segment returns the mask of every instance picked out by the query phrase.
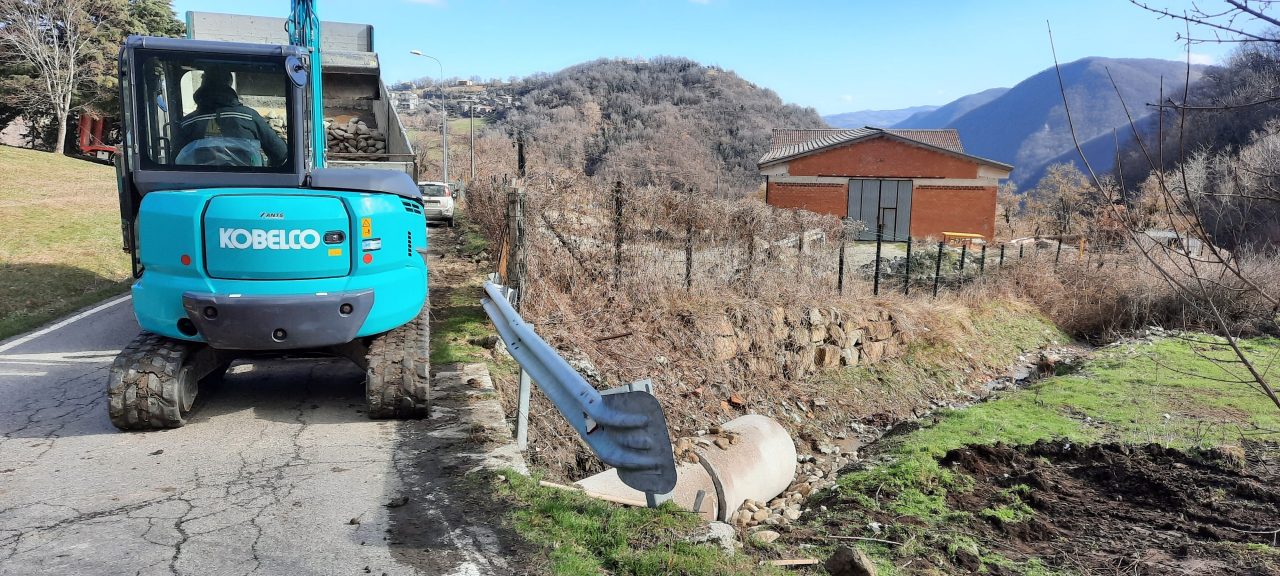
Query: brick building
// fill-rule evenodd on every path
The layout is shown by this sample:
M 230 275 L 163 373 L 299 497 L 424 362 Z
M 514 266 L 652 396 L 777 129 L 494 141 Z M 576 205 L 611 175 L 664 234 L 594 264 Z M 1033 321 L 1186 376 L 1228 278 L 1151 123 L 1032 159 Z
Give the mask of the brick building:
M 877 228 L 883 225 L 885 239 L 900 240 L 929 237 L 941 239 L 944 233 L 978 234 L 989 240 L 994 238 L 997 188 L 1000 180 L 1007 178 L 1014 167 L 965 153 L 956 130 L 898 130 L 866 127 L 856 129 L 774 130 L 771 149 L 757 165 L 766 179 L 766 202 L 777 207 L 802 209 L 860 220 L 866 225 L 860 239 L 874 239 Z

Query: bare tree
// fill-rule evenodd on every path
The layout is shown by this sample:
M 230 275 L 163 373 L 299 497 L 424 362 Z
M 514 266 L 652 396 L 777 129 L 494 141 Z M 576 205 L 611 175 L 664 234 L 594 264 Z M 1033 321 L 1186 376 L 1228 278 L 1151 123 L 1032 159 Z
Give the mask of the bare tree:
M 1242 330 L 1230 317 L 1228 306 L 1247 300 L 1255 315 L 1275 317 L 1280 310 L 1280 297 L 1274 284 L 1261 282 L 1245 259 L 1218 246 L 1201 209 L 1205 196 L 1213 194 L 1184 147 L 1179 148 L 1178 168 L 1168 174 L 1161 170 L 1163 160 L 1153 156 L 1113 79 L 1112 83 L 1128 117 L 1133 135 L 1153 176 L 1146 186 L 1160 198 L 1149 203 L 1159 207 L 1158 213 L 1167 228 L 1184 235 L 1180 239 L 1201 241 L 1204 250 L 1192 250 L 1186 242 L 1167 243 L 1150 235 L 1143 218 L 1127 212 L 1115 186 L 1108 185 L 1092 168 L 1077 140 L 1054 49 L 1054 61 L 1063 95 L 1064 110 L 1077 150 L 1104 208 L 1110 206 L 1109 220 L 1124 223 L 1130 243 L 1157 274 L 1182 300 L 1185 307 L 1210 320 L 1223 340 L 1186 336 L 1192 350 L 1213 364 L 1218 373 L 1194 376 L 1253 387 L 1280 408 L 1280 397 L 1268 376 L 1271 361 L 1260 362 L 1240 344 Z M 1183 37 L 1187 47 L 1186 81 L 1179 101 L 1170 100 L 1179 137 L 1184 134 L 1188 116 L 1206 108 L 1189 105 L 1191 44 L 1201 41 L 1276 42 L 1268 37 L 1248 32 L 1241 21 L 1247 18 L 1277 25 L 1277 21 L 1262 13 L 1271 6 L 1271 1 L 1224 0 L 1228 6 L 1217 13 L 1196 7 L 1194 12 L 1179 15 L 1134 1 L 1145 9 L 1187 22 L 1189 32 Z M 1192 24 L 1231 34 L 1231 38 L 1197 39 L 1189 33 Z M 1156 143 L 1163 140 L 1163 133 L 1156 134 Z
M 1076 227 L 1082 216 L 1090 215 L 1092 206 L 1089 180 L 1071 163 L 1059 163 L 1050 166 L 1045 174 L 1030 193 L 1029 207 L 1038 224 L 1059 235 L 1077 232 Z
M 1189 28 L 1186 34 L 1180 34 L 1178 39 L 1191 43 L 1220 43 L 1275 42 L 1279 40 L 1274 34 L 1261 33 L 1250 29 L 1260 25 L 1267 28 L 1280 26 L 1280 19 L 1266 13 L 1275 4 L 1274 0 L 1223 0 L 1224 6 L 1219 6 L 1215 9 L 1208 8 L 1209 4 L 1193 4 L 1189 11 L 1178 12 L 1139 0 L 1129 0 L 1135 5 L 1163 17 L 1183 21 L 1206 32 L 1203 36 L 1192 35 Z
M 999 217 L 1004 222 L 1005 232 L 1011 238 L 1014 234 L 1014 219 L 1021 207 L 1023 199 L 1018 195 L 1016 184 L 1011 181 L 1007 181 L 998 187 L 997 198 L 997 206 L 999 210 Z
M 79 71 L 85 57 L 90 53 L 91 36 L 84 7 L 84 0 L 0 0 L 0 45 L 8 56 L 28 65 L 36 72 L 38 90 L 23 97 L 33 106 L 49 110 L 57 124 L 57 136 L 52 145 L 53 153 L 63 153 L 68 118 L 72 109 L 72 98 L 84 80 Z

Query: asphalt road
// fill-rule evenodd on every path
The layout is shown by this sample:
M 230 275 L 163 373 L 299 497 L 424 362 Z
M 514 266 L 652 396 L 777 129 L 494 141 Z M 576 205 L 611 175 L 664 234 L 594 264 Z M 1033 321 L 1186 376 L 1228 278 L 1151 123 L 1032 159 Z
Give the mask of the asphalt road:
M 180 429 L 138 433 L 119 433 L 108 421 L 105 404 L 106 373 L 115 354 L 139 332 L 127 297 L 111 301 L 68 322 L 0 344 L 0 575 L 59 574 L 90 575 L 155 574 L 515 574 L 518 540 L 500 526 L 502 504 L 493 502 L 464 475 L 487 457 L 501 433 L 501 411 L 485 405 L 494 434 L 477 441 L 471 414 L 481 382 L 458 371 L 436 375 L 432 419 L 414 422 L 369 421 L 364 415 L 363 372 L 344 360 L 275 360 L 236 364 L 217 385 L 202 387 L 192 422 Z

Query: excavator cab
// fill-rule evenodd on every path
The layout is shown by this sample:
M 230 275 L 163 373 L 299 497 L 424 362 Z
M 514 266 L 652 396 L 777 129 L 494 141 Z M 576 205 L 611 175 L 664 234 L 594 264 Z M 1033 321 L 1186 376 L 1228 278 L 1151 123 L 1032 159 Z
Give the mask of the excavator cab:
M 113 363 L 108 390 L 111 422 L 123 430 L 182 426 L 195 403 L 200 379 L 219 372 L 239 357 L 271 355 L 322 354 L 347 357 L 366 370 L 366 389 L 371 417 L 421 417 L 427 415 L 426 231 L 421 194 L 410 175 L 394 170 L 324 167 L 322 126 L 315 125 L 313 82 L 318 82 L 304 47 L 130 36 L 122 48 L 119 61 L 124 140 L 117 166 L 124 245 L 134 262 L 133 309 L 143 332 Z

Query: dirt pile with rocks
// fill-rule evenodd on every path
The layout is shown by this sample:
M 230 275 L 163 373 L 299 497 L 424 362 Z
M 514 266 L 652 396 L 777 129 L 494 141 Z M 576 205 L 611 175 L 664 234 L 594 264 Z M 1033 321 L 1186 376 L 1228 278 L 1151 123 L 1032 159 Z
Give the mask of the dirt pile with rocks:
M 1029 446 L 971 446 L 949 452 L 940 462 L 975 479 L 972 491 L 954 491 L 948 496 L 951 507 L 972 513 L 971 533 L 988 547 L 1014 561 L 1037 558 L 1055 568 L 1082 573 L 1262 575 L 1280 574 L 1280 445 L 1257 443 L 1190 453 L 1155 445 L 1134 447 L 1116 444 L 1080 445 L 1062 440 L 1038 442 Z M 1003 507 L 1023 510 L 1012 521 L 984 512 Z M 980 560 L 959 554 L 954 558 L 959 569 L 978 569 Z

